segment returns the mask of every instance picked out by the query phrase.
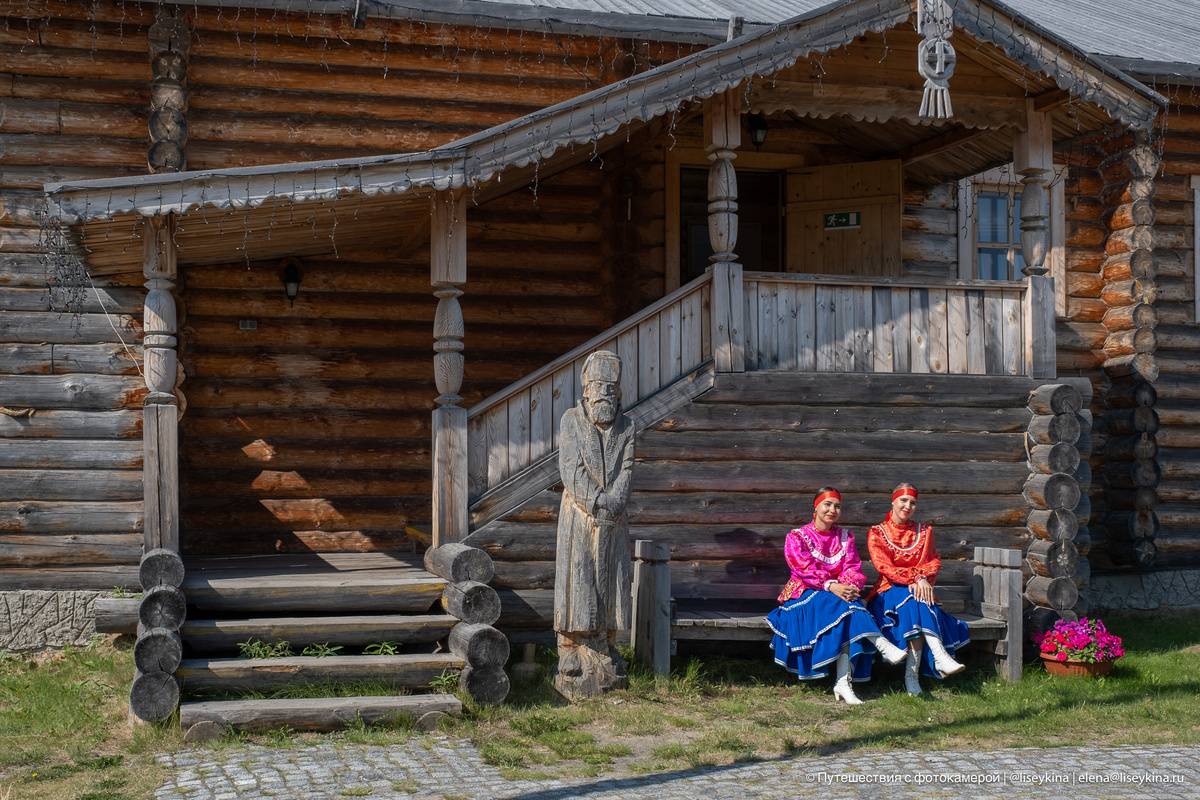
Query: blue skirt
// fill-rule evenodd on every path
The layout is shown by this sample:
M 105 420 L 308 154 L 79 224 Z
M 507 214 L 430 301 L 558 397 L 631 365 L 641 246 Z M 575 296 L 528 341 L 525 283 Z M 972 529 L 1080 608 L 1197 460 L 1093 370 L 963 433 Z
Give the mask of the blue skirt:
M 912 594 L 909 586 L 894 586 L 872 599 L 869 605 L 870 611 L 885 637 L 899 648 L 907 648 L 907 641 L 923 636 L 932 636 L 940 640 L 951 656 L 969 641 L 969 631 L 964 623 L 943 611 L 937 606 L 930 606 L 916 599 Z M 923 647 L 921 674 L 936 678 L 942 677 L 934 667 L 933 658 L 928 647 Z
M 867 640 L 880 634 L 879 629 L 865 607 L 858 601 L 848 603 L 830 591 L 804 590 L 800 598 L 788 601 L 767 615 L 768 623 L 774 634 L 772 644 L 776 662 L 803 680 L 822 678 L 829 674 L 829 666 L 848 645 L 852 666 L 852 681 L 869 681 L 876 648 Z

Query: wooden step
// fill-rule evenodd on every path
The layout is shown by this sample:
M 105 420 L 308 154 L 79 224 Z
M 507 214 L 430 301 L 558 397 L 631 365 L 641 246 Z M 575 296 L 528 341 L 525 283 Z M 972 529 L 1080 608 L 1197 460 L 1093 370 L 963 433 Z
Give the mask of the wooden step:
M 447 694 L 296 699 L 187 702 L 180 704 L 180 724 L 185 732 L 198 723 L 209 722 L 236 730 L 270 730 L 286 726 L 299 731 L 330 731 L 344 729 L 360 722 L 368 725 L 384 722 L 403 715 L 418 720 L 426 714 L 437 713 L 461 716 L 461 703 L 455 696 Z
M 427 612 L 438 602 L 446 582 L 424 570 L 419 556 L 379 553 L 318 554 L 314 553 L 213 558 L 189 558 L 185 560 L 187 573 L 182 587 L 189 604 L 205 609 L 237 613 L 312 611 L 349 614 L 367 611 L 396 612 Z
M 316 644 L 363 646 L 386 641 L 403 642 L 433 642 L 446 637 L 458 620 L 446 614 L 420 615 L 370 615 L 311 617 L 285 617 L 242 619 L 216 619 L 188 620 L 179 632 L 186 644 L 198 651 L 235 650 L 238 644 L 252 639 L 268 643 L 288 642 L 294 649 Z
M 295 657 L 260 659 L 221 658 L 209 659 L 184 659 L 176 672 L 186 692 L 212 690 L 235 691 L 270 691 L 290 684 L 362 681 L 375 681 L 406 689 L 425 689 L 445 672 L 463 668 L 463 660 L 448 653 L 433 654 L 409 654 L 386 656 L 361 656 Z

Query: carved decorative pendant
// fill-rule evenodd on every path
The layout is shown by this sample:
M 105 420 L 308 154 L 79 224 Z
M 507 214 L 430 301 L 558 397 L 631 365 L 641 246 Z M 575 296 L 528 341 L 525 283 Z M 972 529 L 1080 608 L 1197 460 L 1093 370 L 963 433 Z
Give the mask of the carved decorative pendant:
M 953 34 L 953 10 L 945 0 L 921 0 L 918 4 L 918 27 L 924 38 L 919 47 L 918 56 L 918 72 L 926 79 L 919 116 L 937 119 L 949 118 L 953 113 L 949 92 L 948 82 L 954 71 L 956 56 L 954 49 L 948 40 Z

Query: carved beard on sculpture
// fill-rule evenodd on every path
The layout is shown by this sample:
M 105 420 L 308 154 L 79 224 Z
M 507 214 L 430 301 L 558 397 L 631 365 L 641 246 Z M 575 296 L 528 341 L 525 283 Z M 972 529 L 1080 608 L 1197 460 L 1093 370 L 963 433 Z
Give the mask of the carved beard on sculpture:
M 612 424 L 615 420 L 617 411 L 616 394 L 618 390 L 615 384 L 599 381 L 591 381 L 585 388 L 585 403 L 589 419 L 595 424 L 605 426 Z

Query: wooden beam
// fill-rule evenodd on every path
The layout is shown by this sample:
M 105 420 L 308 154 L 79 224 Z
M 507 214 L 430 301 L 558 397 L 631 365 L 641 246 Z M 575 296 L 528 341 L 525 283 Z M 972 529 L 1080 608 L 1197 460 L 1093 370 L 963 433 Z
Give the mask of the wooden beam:
M 902 150 L 896 155 L 886 156 L 879 160 L 898 158 L 906 166 L 955 148 L 990 134 L 990 129 L 974 129 L 959 127 L 917 143 Z
M 178 401 L 174 393 L 178 376 L 176 327 L 177 322 L 174 292 L 177 269 L 174 215 L 147 217 L 143 224 L 143 272 L 147 292 L 144 308 L 144 372 L 148 393 L 145 398 L 143 429 L 144 545 L 146 552 L 159 547 L 179 553 L 179 494 Z
M 1042 93 L 1034 98 L 1034 110 L 1038 112 L 1046 112 L 1065 104 L 1069 102 L 1071 98 L 1070 92 L 1065 89 L 1056 89 Z

